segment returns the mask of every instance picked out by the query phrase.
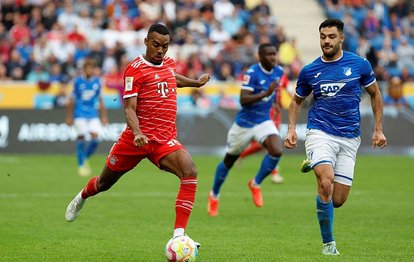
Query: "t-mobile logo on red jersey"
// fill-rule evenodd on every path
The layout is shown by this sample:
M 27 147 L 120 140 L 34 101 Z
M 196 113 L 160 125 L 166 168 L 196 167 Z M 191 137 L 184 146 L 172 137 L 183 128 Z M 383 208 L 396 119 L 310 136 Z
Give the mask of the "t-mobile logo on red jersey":
M 161 94 L 162 99 L 163 98 L 167 97 L 166 93 L 167 94 L 170 91 L 168 85 L 168 83 L 166 82 L 161 82 L 157 84 L 158 86 L 158 88 L 157 93 Z M 170 90 L 173 92 L 174 90 L 175 89 Z

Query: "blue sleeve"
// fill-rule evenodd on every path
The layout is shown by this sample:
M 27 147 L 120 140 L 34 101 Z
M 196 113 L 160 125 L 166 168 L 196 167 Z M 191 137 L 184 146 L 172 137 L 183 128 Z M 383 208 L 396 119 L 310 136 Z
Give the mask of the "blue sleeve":
M 242 88 L 245 89 L 253 91 L 255 86 L 255 77 L 254 70 L 251 68 L 247 70 L 243 77 Z
M 77 93 L 78 93 L 79 87 L 79 80 L 77 79 L 75 79 L 73 85 L 73 89 L 72 93 L 75 97 Z
M 310 85 L 309 86 L 309 82 L 307 79 L 307 67 L 305 66 L 301 71 L 298 77 L 297 83 L 296 86 L 296 95 L 298 95 L 300 97 L 307 97 L 312 91 L 312 89 Z
M 361 67 L 360 71 L 361 73 L 361 78 L 360 82 L 362 86 L 366 87 L 374 82 L 375 82 L 375 74 L 370 64 L 367 59 L 363 59 L 361 63 Z

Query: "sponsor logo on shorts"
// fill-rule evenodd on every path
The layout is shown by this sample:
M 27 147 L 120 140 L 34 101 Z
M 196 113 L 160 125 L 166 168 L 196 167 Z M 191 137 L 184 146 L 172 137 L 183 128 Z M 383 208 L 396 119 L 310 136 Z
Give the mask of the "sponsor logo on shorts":
M 112 155 L 110 155 L 109 158 L 109 162 L 111 165 L 115 165 L 117 163 L 117 159 L 116 156 Z

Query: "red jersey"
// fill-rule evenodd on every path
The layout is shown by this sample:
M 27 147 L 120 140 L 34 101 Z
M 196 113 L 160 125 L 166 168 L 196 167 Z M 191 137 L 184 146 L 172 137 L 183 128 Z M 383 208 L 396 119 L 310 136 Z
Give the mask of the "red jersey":
M 177 97 L 177 85 L 175 75 L 175 63 L 173 59 L 168 57 L 164 57 L 163 62 L 159 65 L 155 65 L 145 60 L 142 55 L 133 60 L 126 68 L 124 75 L 124 93 L 123 98 L 136 97 L 137 101 L 136 114 L 138 118 L 141 132 L 151 140 L 154 140 L 160 143 L 165 143 L 176 138 L 177 134 L 176 127 Z M 132 132 L 128 126 L 124 132 Z

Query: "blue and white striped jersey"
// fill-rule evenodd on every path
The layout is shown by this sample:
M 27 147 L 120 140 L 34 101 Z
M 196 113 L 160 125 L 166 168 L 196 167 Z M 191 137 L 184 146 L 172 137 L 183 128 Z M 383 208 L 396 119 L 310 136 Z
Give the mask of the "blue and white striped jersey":
M 366 59 L 349 52 L 344 51 L 342 57 L 335 61 L 325 61 L 320 57 L 304 67 L 300 73 L 296 88 L 296 95 L 300 97 L 307 97 L 313 90 L 314 104 L 308 113 L 308 122 L 307 127 L 310 129 L 317 129 L 333 135 L 351 138 L 360 136 L 360 112 L 359 107 L 362 88 L 369 86 L 376 81 L 374 73 L 370 64 Z

